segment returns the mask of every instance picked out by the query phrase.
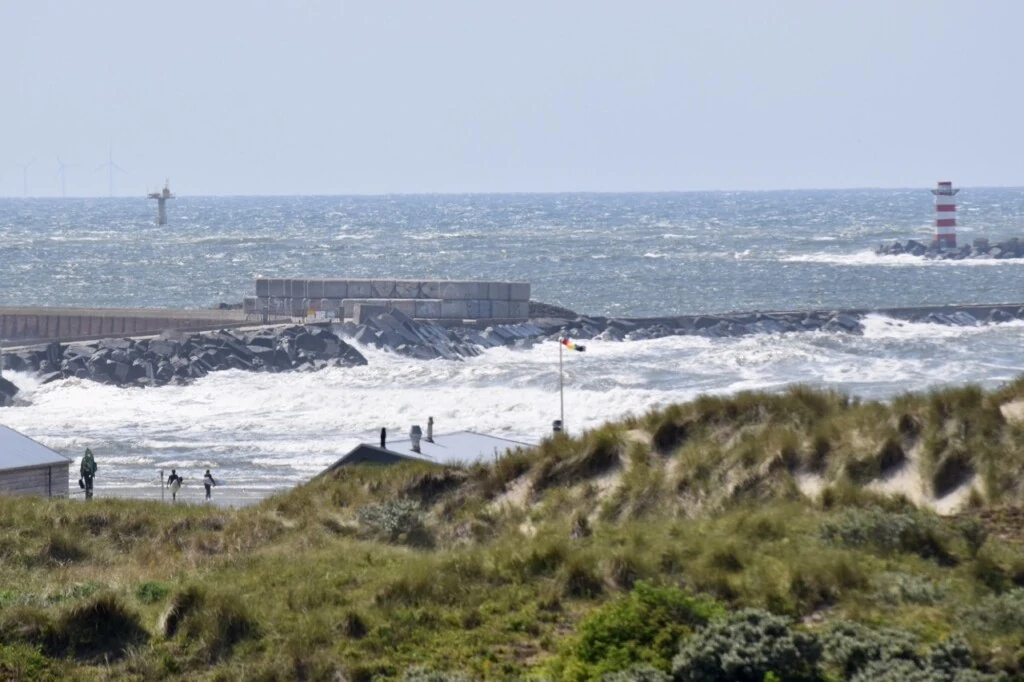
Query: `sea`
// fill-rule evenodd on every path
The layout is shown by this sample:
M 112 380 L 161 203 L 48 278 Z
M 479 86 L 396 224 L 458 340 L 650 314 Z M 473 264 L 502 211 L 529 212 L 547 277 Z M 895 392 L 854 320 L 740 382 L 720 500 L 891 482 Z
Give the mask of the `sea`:
M 168 226 L 154 225 L 154 205 L 141 198 L 83 199 L 0 199 L 0 305 L 208 308 L 253 294 L 255 277 L 344 277 L 518 280 L 532 283 L 532 298 L 587 314 L 630 317 L 758 311 L 825 310 L 967 303 L 1024 303 L 1024 260 L 929 261 L 911 256 L 875 256 L 872 248 L 883 242 L 930 239 L 933 202 L 928 189 L 627 194 L 532 194 L 255 197 L 180 197 L 170 202 Z M 466 361 L 415 360 L 363 347 L 368 366 L 279 375 L 220 371 L 186 386 L 125 389 L 70 379 L 42 386 L 33 375 L 6 373 L 23 390 L 16 405 L 0 411 L 1 422 L 74 459 L 72 487 L 77 490 L 77 461 L 87 446 L 97 455 L 97 492 L 157 496 L 160 478 L 175 467 L 195 492 L 207 467 L 221 481 L 220 498 L 242 501 L 307 481 L 361 441 L 374 441 L 383 426 L 396 438 L 433 416 L 436 434 L 466 429 L 533 444 L 546 436 L 559 413 L 558 344 L 546 341 L 528 349 L 492 349 Z M 715 339 L 687 336 L 641 341 L 589 341 L 586 352 L 567 355 L 564 364 L 565 422 L 571 433 L 702 394 L 728 394 L 747 389 L 777 390 L 794 382 L 832 388 L 862 397 L 885 399 L 900 393 L 972 382 L 991 388 L 1024 373 L 1024 321 L 965 328 L 907 323 L 871 314 L 862 335 L 794 333 Z M 1024 188 L 967 188 L 960 192 L 958 239 L 1024 237 Z

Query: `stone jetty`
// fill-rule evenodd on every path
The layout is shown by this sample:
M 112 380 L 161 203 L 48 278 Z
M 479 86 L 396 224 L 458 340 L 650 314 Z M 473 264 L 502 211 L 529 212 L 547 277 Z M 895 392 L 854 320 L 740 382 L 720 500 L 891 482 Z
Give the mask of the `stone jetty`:
M 369 316 L 365 321 L 264 327 L 248 331 L 234 329 L 199 333 L 168 332 L 152 339 L 107 338 L 97 342 L 64 344 L 57 342 L 14 350 L 2 356 L 4 370 L 38 372 L 44 383 L 75 377 L 124 386 L 154 386 L 192 381 L 214 371 L 230 369 L 265 372 L 313 371 L 332 366 L 349 367 L 368 363 L 357 347 L 372 348 L 420 360 L 457 361 L 499 346 L 523 349 L 564 336 L 582 340 L 633 341 L 683 335 L 723 338 L 757 334 L 805 333 L 863 334 L 863 316 L 876 312 L 903 321 L 969 327 L 1024 319 L 1024 306 L 1017 304 L 788 312 L 761 312 L 721 315 L 697 315 L 651 318 L 615 318 L 579 315 L 558 307 L 531 301 L 531 320 L 518 323 L 465 326 L 447 326 L 414 318 L 396 309 Z
M 43 383 L 74 377 L 125 386 L 156 386 L 171 383 L 185 383 L 214 371 L 230 369 L 276 372 L 293 370 L 308 371 L 330 366 L 351 366 L 368 364 L 365 357 L 357 350 L 328 329 L 314 326 L 288 326 L 243 333 L 233 330 L 192 334 L 170 332 L 151 339 L 110 338 L 90 343 L 61 344 L 57 342 L 22 349 L 4 354 L 2 358 L 4 370 L 34 372 L 41 375 Z
M 941 246 L 939 242 L 933 241 L 926 243 L 911 239 L 904 243 L 897 241 L 891 244 L 881 244 L 875 250 L 876 255 L 900 255 L 907 254 L 933 260 L 996 259 L 1005 259 L 1024 258 L 1024 240 L 1016 238 L 993 242 L 986 238 L 977 238 L 969 245 L 950 248 Z

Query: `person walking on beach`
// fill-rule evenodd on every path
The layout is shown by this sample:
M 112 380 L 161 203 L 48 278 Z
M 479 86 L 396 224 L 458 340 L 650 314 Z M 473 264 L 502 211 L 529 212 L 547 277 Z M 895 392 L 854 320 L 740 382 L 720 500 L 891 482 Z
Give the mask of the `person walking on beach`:
M 167 480 L 168 487 L 170 488 L 172 495 L 172 502 L 176 502 L 176 495 L 182 484 L 183 478 L 176 474 L 176 470 L 173 468 L 171 473 Z
M 217 485 L 216 480 L 212 476 L 209 469 L 207 469 L 203 478 L 203 482 L 205 489 L 205 498 L 207 501 L 211 500 L 211 487 Z
M 93 493 L 93 480 L 97 470 L 97 466 L 91 449 L 87 448 L 80 464 L 80 473 L 81 477 L 80 482 L 85 491 L 86 500 L 92 499 Z
M 386 427 L 382 427 L 380 434 L 380 447 L 385 450 L 386 447 Z

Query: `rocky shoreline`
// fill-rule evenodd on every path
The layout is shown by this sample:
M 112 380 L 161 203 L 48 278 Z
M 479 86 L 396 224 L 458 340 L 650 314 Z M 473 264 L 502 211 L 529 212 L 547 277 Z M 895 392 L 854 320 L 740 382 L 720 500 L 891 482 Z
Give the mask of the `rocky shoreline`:
M 911 239 L 904 243 L 897 241 L 891 244 L 880 244 L 875 250 L 875 255 L 911 255 L 933 260 L 996 259 L 1005 259 L 1024 258 L 1024 240 L 1015 237 L 1010 239 L 991 243 L 988 238 L 975 238 L 971 245 L 964 245 L 953 248 L 946 248 L 934 241 L 926 243 Z
M 599 316 L 541 317 L 522 323 L 489 326 L 483 329 L 464 326 L 445 327 L 431 322 L 415 320 L 397 310 L 378 314 L 362 325 L 351 322 L 264 327 L 248 331 L 235 330 L 195 333 L 169 332 L 150 339 L 109 338 L 89 343 L 48 343 L 2 354 L 2 369 L 37 373 L 44 384 L 72 377 L 122 386 L 155 386 L 186 383 L 214 371 L 233 369 L 268 372 L 315 371 L 329 366 L 346 367 L 368 364 L 358 346 L 370 347 L 421 360 L 460 360 L 496 347 L 529 348 L 538 342 L 566 336 L 582 340 L 634 341 L 681 335 L 718 338 L 760 334 L 811 332 L 863 334 L 862 316 L 875 311 L 902 320 L 953 326 L 973 326 L 1024 319 L 1024 305 L 902 309 L 758 313 L 723 315 L 698 315 L 655 318 L 611 318 Z M 0 405 L 10 402 L 18 388 L 0 379 Z M 538 303 L 537 312 L 568 310 Z

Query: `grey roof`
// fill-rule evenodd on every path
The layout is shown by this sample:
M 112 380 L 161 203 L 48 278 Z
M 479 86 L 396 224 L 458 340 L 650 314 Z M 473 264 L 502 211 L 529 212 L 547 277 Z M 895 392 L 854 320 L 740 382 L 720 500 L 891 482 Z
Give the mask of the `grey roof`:
M 8 470 L 60 464 L 68 464 L 73 460 L 60 454 L 24 435 L 8 427 L 0 425 L 0 470 Z
M 386 441 L 387 447 L 382 449 L 379 444 L 365 443 L 356 447 L 331 466 L 329 470 L 346 463 L 351 458 L 353 462 L 373 459 L 374 452 L 382 456 L 376 460 L 381 463 L 393 461 L 395 457 L 444 464 L 471 463 L 482 461 L 489 461 L 516 447 L 533 447 L 532 444 L 469 431 L 462 431 L 453 433 L 434 435 L 434 442 L 427 442 L 424 437 L 420 442 L 420 453 L 411 451 L 411 440 L 407 438 Z

